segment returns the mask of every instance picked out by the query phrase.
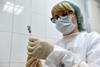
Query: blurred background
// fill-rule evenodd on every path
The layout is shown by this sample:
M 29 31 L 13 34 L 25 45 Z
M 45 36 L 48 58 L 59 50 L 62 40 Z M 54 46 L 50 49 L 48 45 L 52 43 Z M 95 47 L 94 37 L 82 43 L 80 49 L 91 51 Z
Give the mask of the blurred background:
M 53 5 L 63 0 L 0 0 L 0 67 L 25 67 L 26 60 L 27 54 L 26 55 L 27 49 L 26 50 L 28 39 L 30 36 L 27 29 L 27 26 L 31 26 L 32 34 L 34 36 L 38 36 L 42 38 L 44 38 L 48 40 L 53 43 L 54 43 L 61 37 L 61 33 L 57 31 L 54 24 L 52 24 L 50 20 L 51 16 L 51 12 L 50 12 Z M 95 31 L 99 33 L 100 33 L 100 0 L 68 0 L 75 3 L 81 8 L 81 9 L 84 16 L 84 23 L 86 28 L 88 32 Z

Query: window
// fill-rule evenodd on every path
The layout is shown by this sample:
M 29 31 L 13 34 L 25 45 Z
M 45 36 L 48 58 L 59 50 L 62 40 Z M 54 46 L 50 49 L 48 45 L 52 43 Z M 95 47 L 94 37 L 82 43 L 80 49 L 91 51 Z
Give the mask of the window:
M 24 7 L 23 7 L 19 5 L 14 5 L 13 3 L 7 2 L 6 3 L 4 6 L 3 11 L 10 13 L 14 13 L 15 15 L 19 15 L 23 10 Z

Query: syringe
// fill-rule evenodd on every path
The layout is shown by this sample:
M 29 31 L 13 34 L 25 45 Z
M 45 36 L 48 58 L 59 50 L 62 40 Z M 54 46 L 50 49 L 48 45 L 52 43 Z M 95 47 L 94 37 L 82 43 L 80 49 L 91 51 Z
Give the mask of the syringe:
M 32 36 L 31 26 L 29 25 L 28 24 L 27 28 L 29 35 Z

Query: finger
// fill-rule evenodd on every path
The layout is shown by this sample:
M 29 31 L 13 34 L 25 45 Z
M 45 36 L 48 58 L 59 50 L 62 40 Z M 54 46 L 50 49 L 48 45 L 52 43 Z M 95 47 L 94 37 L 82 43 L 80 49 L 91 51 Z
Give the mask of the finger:
M 27 55 L 32 56 L 32 52 L 27 52 Z
M 35 46 L 33 52 L 28 52 L 26 53 L 30 56 L 36 55 L 37 51 L 42 47 L 40 46 Z
M 36 60 L 32 63 L 30 67 L 40 67 L 40 63 L 41 65 L 40 60 L 36 59 L 38 60 Z
M 32 37 L 28 39 L 30 40 L 29 41 L 33 42 L 36 41 L 41 40 L 37 37 Z
M 35 49 L 32 53 L 32 56 L 36 58 L 40 59 L 41 51 L 41 46 L 39 46 L 36 48 Z
M 37 60 L 36 60 L 29 66 L 32 67 L 37 67 Z
M 31 57 L 33 56 L 28 56 L 27 58 L 27 62 Z
M 28 46 L 27 47 L 28 52 L 32 52 L 35 47 L 34 45 L 34 47 Z
M 41 41 L 36 41 L 34 42 L 28 42 L 28 46 L 32 46 L 33 47 Z
M 33 47 L 29 46 L 27 46 L 28 53 L 29 52 L 34 52 L 32 51 L 36 50 L 37 47 L 39 47 L 39 45 L 37 45 Z
M 33 57 L 27 61 L 26 66 L 26 67 L 30 67 L 30 66 L 35 59 Z

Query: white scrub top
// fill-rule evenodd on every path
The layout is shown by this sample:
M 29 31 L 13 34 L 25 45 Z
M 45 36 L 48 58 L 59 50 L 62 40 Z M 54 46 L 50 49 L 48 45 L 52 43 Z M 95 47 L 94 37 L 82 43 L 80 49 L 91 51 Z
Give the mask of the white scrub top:
M 59 48 L 55 47 L 54 51 L 49 55 L 44 64 L 44 67 L 100 67 L 100 35 L 98 33 L 94 32 L 89 33 L 85 32 L 80 32 L 78 33 L 74 33 L 68 36 L 65 36 L 56 43 L 57 46 L 61 46 Z

